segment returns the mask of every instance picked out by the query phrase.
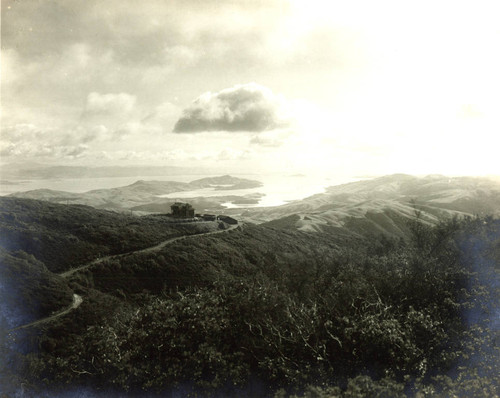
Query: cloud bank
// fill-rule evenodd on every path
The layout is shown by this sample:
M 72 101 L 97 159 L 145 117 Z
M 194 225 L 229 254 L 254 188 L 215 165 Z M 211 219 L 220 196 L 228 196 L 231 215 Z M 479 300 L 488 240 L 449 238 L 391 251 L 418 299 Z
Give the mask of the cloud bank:
M 177 133 L 192 133 L 212 131 L 241 132 L 260 132 L 287 127 L 291 124 L 291 119 L 284 100 L 267 88 L 254 83 L 239 85 L 215 93 L 207 92 L 198 97 L 189 107 L 184 110 L 182 115 L 175 125 L 173 131 Z

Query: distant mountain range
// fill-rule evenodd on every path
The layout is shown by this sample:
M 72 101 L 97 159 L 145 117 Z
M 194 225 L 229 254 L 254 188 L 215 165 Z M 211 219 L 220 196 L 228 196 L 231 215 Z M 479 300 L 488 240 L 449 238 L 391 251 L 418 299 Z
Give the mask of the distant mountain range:
M 402 174 L 396 174 L 378 178 L 330 187 L 323 193 L 278 207 L 248 209 L 242 216 L 267 225 L 282 228 L 290 228 L 306 231 L 321 231 L 339 229 L 361 235 L 383 233 L 394 236 L 405 236 L 407 219 L 414 218 L 418 210 L 423 221 L 433 224 L 443 217 L 485 215 L 500 216 L 500 182 L 491 178 L 459 177 L 451 178 L 440 175 L 432 175 L 424 177 L 418 177 Z
M 419 177 L 403 174 L 396 174 L 330 187 L 323 193 L 276 207 L 252 207 L 264 194 L 228 195 L 221 192 L 221 196 L 185 198 L 200 212 L 221 211 L 252 223 L 265 223 L 272 227 L 313 232 L 332 231 L 360 235 L 384 233 L 393 236 L 405 236 L 407 220 L 415 217 L 416 211 L 420 212 L 423 221 L 433 224 L 445 217 L 483 215 L 500 216 L 500 181 L 492 178 L 462 177 L 449 177 L 438 175 Z M 83 193 L 73 193 L 41 189 L 10 195 L 17 197 L 44 200 L 57 203 L 84 204 L 98 208 L 150 212 L 168 212 L 175 198 L 163 198 L 162 195 L 208 188 L 219 190 L 243 189 L 261 187 L 260 181 L 237 178 L 227 175 L 196 180 L 189 183 L 166 181 L 139 181 L 124 187 L 95 190 Z M 248 208 L 226 209 L 223 204 L 228 202 L 237 203 Z
M 262 182 L 225 175 L 217 177 L 209 177 L 195 180 L 189 183 L 172 181 L 148 181 L 140 180 L 130 185 L 116 188 L 92 190 L 84 193 L 79 193 L 42 189 L 16 193 L 9 195 L 16 197 L 49 201 L 54 203 L 75 204 L 83 204 L 98 208 L 120 210 L 137 210 L 149 212 L 170 212 L 170 205 L 177 200 L 164 198 L 160 196 L 172 193 L 190 191 L 208 188 L 220 191 L 248 189 L 262 187 Z M 248 196 L 224 195 L 214 198 L 206 199 L 202 197 L 189 201 L 196 209 L 222 209 L 221 203 L 236 201 L 240 203 L 255 203 L 260 194 L 249 194 Z

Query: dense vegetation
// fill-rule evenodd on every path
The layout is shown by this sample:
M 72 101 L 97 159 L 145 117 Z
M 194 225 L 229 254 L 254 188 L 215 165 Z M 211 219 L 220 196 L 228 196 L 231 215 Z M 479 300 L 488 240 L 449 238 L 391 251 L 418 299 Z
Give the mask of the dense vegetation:
M 327 236 L 314 235 L 246 225 L 242 228 L 219 235 L 215 235 L 184 239 L 166 247 L 159 252 L 134 254 L 119 258 L 113 258 L 74 276 L 74 280 L 84 286 L 95 288 L 108 293 L 119 291 L 127 295 L 144 292 L 159 294 L 164 290 L 182 290 L 197 287 L 210 287 L 218 281 L 235 278 L 243 280 L 252 279 L 259 275 L 266 279 L 280 281 L 287 289 L 303 296 L 308 294 L 307 289 L 314 288 L 312 281 L 326 261 L 334 259 L 338 246 Z
M 434 228 L 415 220 L 408 225 L 410 234 L 406 240 L 395 240 L 383 237 L 369 241 L 340 241 L 326 234 L 306 234 L 250 225 L 224 234 L 181 240 L 157 253 L 130 254 L 75 274 L 68 283 L 73 291 L 85 297 L 83 304 L 76 310 L 39 330 L 16 335 L 24 343 L 22 353 L 11 343 L 2 345 L 4 357 L 9 359 L 9 367 L 36 396 L 53 396 L 70 388 L 86 389 L 96 395 L 157 393 L 162 397 L 173 391 L 183 396 L 197 393 L 219 396 L 305 396 L 309 397 L 422 396 L 494 396 L 499 394 L 499 308 L 500 221 L 487 218 L 444 221 Z
M 71 304 L 72 300 L 72 292 L 63 278 L 48 271 L 44 264 L 24 252 L 15 252 L 10 254 L 0 249 L 0 312 L 4 319 L 5 324 L 10 328 L 30 322 L 49 315 L 51 313 Z
M 6 197 L 0 197 L 0 247 L 10 251 L 20 250 L 33 255 L 45 264 L 50 271 L 59 272 L 67 270 L 101 256 L 131 251 L 150 246 L 172 237 L 203 232 L 211 226 L 200 224 L 171 224 L 163 217 L 156 216 L 142 217 L 96 209 L 81 205 L 72 205 L 68 206 L 41 201 Z

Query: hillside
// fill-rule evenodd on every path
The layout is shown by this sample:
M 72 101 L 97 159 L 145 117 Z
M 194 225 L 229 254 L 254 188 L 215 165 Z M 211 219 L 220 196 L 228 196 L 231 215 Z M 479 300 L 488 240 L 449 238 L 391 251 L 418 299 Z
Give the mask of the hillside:
M 337 237 L 327 235 L 317 236 L 301 232 L 293 232 L 251 225 L 245 225 L 223 234 L 207 236 L 194 236 L 174 243 L 157 252 L 132 254 L 121 258 L 114 258 L 91 267 L 82 273 L 73 275 L 72 279 L 80 284 L 107 293 L 124 293 L 127 297 L 145 291 L 159 295 L 163 289 L 182 289 L 212 285 L 222 278 L 259 278 L 259 274 L 275 277 L 286 273 L 290 278 L 289 284 L 297 284 L 293 289 L 299 294 L 307 294 L 298 286 L 312 279 L 322 264 L 335 256 L 343 242 Z M 358 242 L 350 241 L 350 247 L 355 248 Z
M 193 197 L 179 200 L 190 202 L 198 212 L 230 214 L 250 223 L 266 223 L 271 227 L 301 230 L 307 232 L 328 232 L 342 235 L 361 236 L 384 234 L 395 237 L 402 237 L 408 234 L 407 221 L 414 218 L 417 210 L 421 213 L 421 220 L 434 225 L 441 219 L 454 216 L 491 215 L 500 215 L 500 180 L 491 178 L 459 177 L 451 178 L 439 175 L 420 177 L 401 174 L 396 174 L 327 188 L 326 192 L 276 207 L 252 207 L 262 198 L 263 194 L 254 192 L 245 194 L 231 195 L 226 191 L 248 189 L 261 186 L 261 182 L 226 176 L 205 178 L 186 183 L 167 181 L 139 181 L 124 187 L 96 190 L 80 194 L 47 190 L 38 190 L 14 194 L 12 196 L 44 200 L 57 203 L 82 204 L 105 209 L 131 210 L 140 213 L 168 213 L 175 198 L 162 198 L 165 194 L 193 192 Z M 220 196 L 202 197 L 204 189 L 222 192 Z M 226 203 L 238 204 L 240 208 L 226 209 Z
M 41 261 L 53 272 L 59 272 L 67 270 L 106 254 L 122 253 L 151 246 L 172 237 L 199 233 L 218 227 L 207 223 L 172 223 L 160 216 L 138 216 L 113 212 L 80 205 L 64 205 L 35 200 L 7 197 L 0 197 L 0 247 L 8 251 L 23 251 L 34 256 Z
M 92 190 L 84 193 L 74 193 L 42 189 L 11 194 L 14 197 L 43 200 L 56 203 L 73 204 L 81 204 L 104 209 L 153 209 L 167 207 L 175 201 L 174 199 L 169 200 L 161 199 L 162 195 L 180 192 L 192 191 L 205 188 L 216 190 L 235 190 L 255 188 L 263 185 L 258 181 L 239 178 L 226 175 L 224 176 L 204 178 L 192 181 L 188 183 L 172 181 L 151 181 L 139 180 L 127 186 L 109 189 Z M 220 197 L 204 204 L 216 208 L 229 199 L 228 197 Z M 240 200 L 239 195 L 228 200 Z M 199 198 L 200 202 L 204 198 Z
M 190 236 L 154 251 L 142 251 L 107 258 L 63 279 L 52 274 L 49 291 L 37 291 L 36 283 L 30 283 L 33 273 L 15 265 L 17 280 L 10 278 L 8 282 L 31 286 L 33 294 L 26 292 L 24 297 L 44 301 L 42 295 L 61 289 L 61 308 L 65 307 L 71 292 L 83 298 L 80 306 L 61 317 L 36 327 L 15 331 L 15 341 L 0 346 L 8 367 L 0 368 L 0 380 L 15 391 L 16 381 L 30 387 L 33 396 L 47 397 L 67 394 L 69 385 L 93 396 L 108 396 L 110 390 L 118 396 L 218 396 L 267 397 L 300 394 L 310 387 L 319 396 L 353 397 L 350 390 L 400 397 L 405 389 L 413 394 L 431 390 L 450 396 L 495 396 L 498 382 L 498 351 L 494 320 L 498 313 L 498 265 L 500 250 L 500 221 L 488 219 L 440 222 L 436 227 L 417 222 L 409 223 L 410 234 L 406 241 L 383 238 L 358 240 L 324 232 L 308 233 L 250 224 L 209 236 Z M 82 208 L 38 202 L 53 217 Z M 54 249 L 63 249 L 65 244 L 58 223 L 46 227 L 54 240 Z M 37 259 L 24 254 L 20 257 L 40 270 L 42 275 L 51 275 Z M 86 217 L 102 218 L 105 212 L 85 207 Z M 31 201 L 12 198 L 27 207 L 35 206 Z M 115 220 L 116 232 L 122 228 Z M 480 380 L 473 374 L 481 371 Z
M 459 220 L 439 217 L 469 212 L 449 209 L 450 203 L 467 210 L 482 203 L 484 209 L 495 208 L 498 198 L 487 181 L 465 180 L 443 186 L 441 177 L 418 178 L 398 175 L 328 189 L 328 193 L 273 209 L 280 218 L 260 225 L 239 222 L 237 228 L 203 236 L 194 234 L 219 228 L 218 223 L 168 223 L 162 215 L 140 217 L 82 206 L 8 197 L 0 198 L 2 316 L 0 325 L 0 379 L 1 392 L 13 397 L 22 385 L 35 397 L 68 396 L 68 386 L 95 396 L 155 396 L 333 396 L 344 397 L 367 396 L 417 396 L 423 391 L 436 391 L 435 396 L 495 396 L 498 392 L 498 318 L 500 242 L 500 221 L 488 217 Z M 67 308 L 73 294 L 82 298 L 81 305 L 50 321 L 9 332 L 9 328 Z M 310 232 L 297 229 L 297 223 L 315 221 L 326 214 L 336 214 L 339 220 Z M 416 219 L 412 198 L 423 215 Z M 405 238 L 391 239 L 390 228 Z M 72 274 L 61 272 L 86 263 Z M 140 251 L 167 239 L 167 244 Z M 264 217 L 269 209 L 254 209 Z
M 52 312 L 57 311 L 71 303 L 72 291 L 65 280 L 49 271 L 44 264 L 25 252 L 17 251 L 10 253 L 0 250 L 0 313 L 9 329 L 49 315 Z
M 402 174 L 396 174 L 379 178 L 330 187 L 324 193 L 315 195 L 305 199 L 274 208 L 259 208 L 249 209 L 240 216 L 245 219 L 249 219 L 259 222 L 269 222 L 270 226 L 283 226 L 304 231 L 343 231 L 358 235 L 377 234 L 382 233 L 392 236 L 404 236 L 408 232 L 406 226 L 408 219 L 414 218 L 416 209 L 421 212 L 421 220 L 434 225 L 441 219 L 453 216 L 474 215 L 500 215 L 500 182 L 491 179 L 467 177 L 448 178 L 444 176 L 434 175 L 421 178 Z

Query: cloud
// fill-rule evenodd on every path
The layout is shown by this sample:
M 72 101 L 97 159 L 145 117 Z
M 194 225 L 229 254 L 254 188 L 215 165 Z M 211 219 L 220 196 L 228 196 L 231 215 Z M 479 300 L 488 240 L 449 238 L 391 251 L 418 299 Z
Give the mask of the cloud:
M 134 108 L 136 100 L 135 96 L 125 93 L 121 93 L 115 94 L 111 93 L 107 94 L 102 94 L 95 92 L 93 92 L 88 95 L 86 105 L 85 112 L 89 114 L 114 114 L 127 113 L 131 112 Z
M 86 145 L 82 144 L 76 145 L 67 145 L 69 146 L 61 145 L 55 146 L 47 144 L 36 145 L 28 143 L 23 143 L 12 143 L 4 145 L 0 142 L 0 156 L 7 158 L 12 157 L 17 159 L 30 158 L 43 158 L 52 159 L 56 158 L 60 159 L 65 158 L 74 159 L 83 157 L 90 148 Z
M 296 133 L 294 130 L 286 129 L 284 130 L 278 130 L 262 132 L 262 133 L 254 135 L 250 140 L 250 144 L 257 145 L 262 147 L 275 148 L 283 146 L 287 141 L 290 137 Z
M 220 161 L 233 160 L 242 160 L 247 159 L 250 155 L 251 152 L 247 150 L 237 150 L 230 148 L 225 148 L 222 150 L 216 155 L 216 159 Z
M 163 102 L 155 107 L 153 111 L 146 116 L 141 119 L 141 123 L 148 125 L 173 125 L 179 117 L 181 113 L 181 109 L 176 105 L 170 102 Z
M 96 126 L 91 129 L 87 129 L 81 126 L 73 128 L 51 127 L 40 125 L 20 123 L 22 124 L 7 125 L 3 129 L 0 141 L 0 155 L 6 157 L 19 157 L 23 158 L 30 157 L 79 158 L 85 155 L 89 148 L 88 144 L 93 141 L 105 139 L 109 135 L 105 126 Z
M 9 141 L 10 143 L 14 143 L 22 141 L 33 140 L 33 141 L 43 139 L 44 137 L 44 132 L 34 124 L 26 123 L 20 123 L 20 124 L 4 126 L 2 130 L 2 137 L 1 137 L 3 141 Z
M 168 64 L 173 64 L 182 67 L 194 65 L 198 60 L 200 58 L 200 54 L 191 48 L 187 46 L 183 45 L 178 45 L 174 46 L 168 47 L 164 49 L 164 62 Z
M 120 138 L 133 132 L 138 130 L 142 126 L 137 120 L 136 97 L 127 93 L 111 93 L 103 94 L 96 92 L 92 92 L 88 94 L 86 104 L 80 119 L 80 128 L 88 133 L 86 135 L 88 140 L 99 139 L 113 139 Z
M 243 84 L 214 93 L 208 92 L 203 94 L 194 101 L 191 106 L 185 109 L 182 116 L 174 126 L 174 133 L 192 133 L 208 131 L 247 132 L 261 132 L 286 127 L 291 124 L 291 119 L 284 99 L 272 93 L 270 89 L 254 83 Z
M 77 1 L 54 0 L 49 2 L 26 1 L 22 2 L 12 1 L 2 14 L 2 49 L 19 49 L 21 60 L 25 65 L 41 58 L 51 61 L 56 67 L 61 61 L 61 54 L 76 43 L 86 43 L 91 60 L 109 51 L 113 56 L 113 67 L 94 72 L 93 65 L 90 72 L 92 79 L 99 79 L 98 72 L 107 76 L 128 74 L 137 67 L 143 72 L 146 67 L 159 66 L 169 70 L 195 65 L 203 59 L 220 60 L 217 48 L 223 42 L 231 42 L 232 54 L 244 54 L 248 44 L 255 43 L 255 36 L 263 37 L 274 19 L 274 14 L 265 19 L 260 11 L 262 6 L 245 5 L 238 2 L 225 3 L 176 0 L 166 2 L 162 0 L 147 0 L 139 8 L 134 0 L 109 0 L 104 3 L 97 0 Z M 275 6 L 268 4 L 265 9 L 275 10 Z M 257 15 L 260 25 L 254 27 Z M 87 70 L 83 76 L 89 77 Z
M 20 64 L 18 55 L 14 49 L 2 49 L 1 58 L 2 73 L 1 76 L 2 85 L 9 84 L 17 81 L 20 76 Z
M 109 133 L 109 130 L 103 125 L 98 125 L 94 126 L 88 131 L 82 128 L 82 137 L 81 139 L 83 143 L 87 143 L 97 139 L 102 139 L 108 137 Z
M 265 147 L 278 147 L 282 146 L 284 142 L 281 140 L 267 137 L 255 136 L 250 140 L 251 145 L 252 144 L 259 145 Z

